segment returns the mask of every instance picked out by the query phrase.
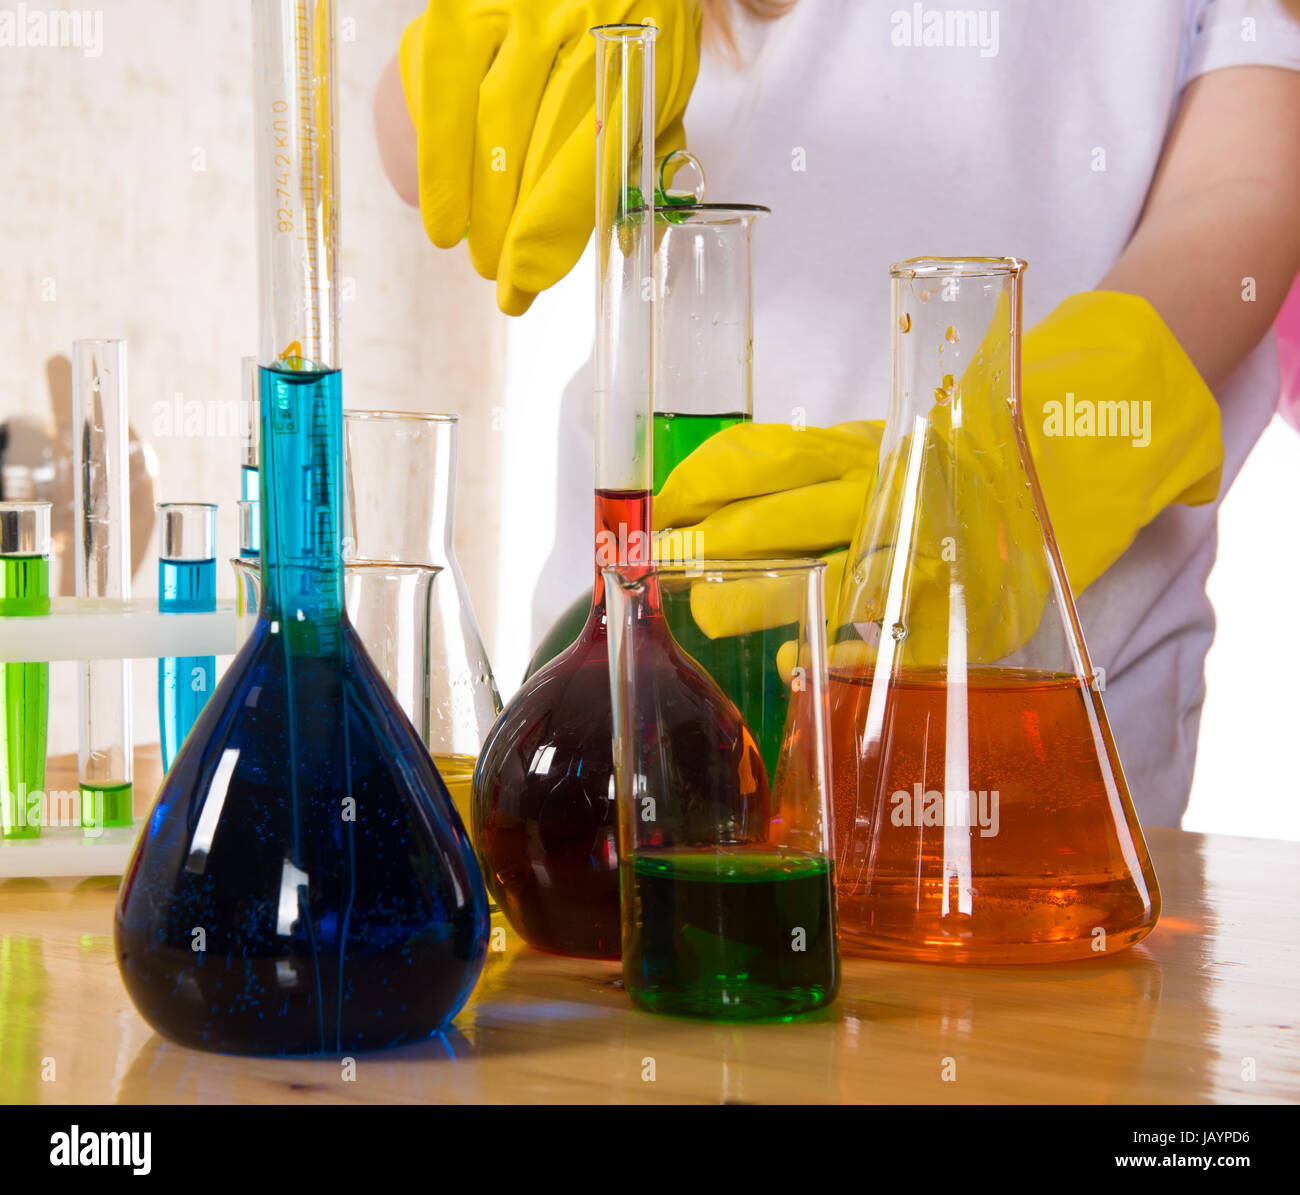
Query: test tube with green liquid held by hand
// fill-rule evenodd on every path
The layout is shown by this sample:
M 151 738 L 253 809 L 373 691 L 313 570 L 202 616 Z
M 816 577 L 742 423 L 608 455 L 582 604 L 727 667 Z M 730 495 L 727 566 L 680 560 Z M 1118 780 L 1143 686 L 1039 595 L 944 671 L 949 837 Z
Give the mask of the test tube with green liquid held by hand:
M 73 368 L 74 492 L 78 522 L 75 537 L 77 598 L 129 600 L 131 563 L 127 437 L 126 346 L 122 340 L 81 340 L 74 343 Z M 133 772 L 129 659 L 94 659 L 79 664 L 79 779 L 82 829 L 90 836 L 105 828 L 133 824 Z
M 0 831 L 6 839 L 37 838 L 41 832 L 48 718 L 48 662 L 9 662 L 0 664 Z M 49 614 L 49 570 L 50 506 L 49 502 L 0 501 L 0 618 L 39 616 Z

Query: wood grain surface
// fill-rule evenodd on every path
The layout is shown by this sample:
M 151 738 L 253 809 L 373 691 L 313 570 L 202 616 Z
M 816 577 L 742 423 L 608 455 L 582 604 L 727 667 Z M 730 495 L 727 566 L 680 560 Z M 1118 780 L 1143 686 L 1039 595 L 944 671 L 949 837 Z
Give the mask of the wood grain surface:
M 175 1046 L 154 1034 L 133 1009 L 118 978 L 111 938 L 116 880 L 13 880 L 0 884 L 0 1103 L 575 1102 L 904 1103 L 1051 1102 L 1090 1103 L 1290 1102 L 1300 1100 L 1300 912 L 1289 885 L 1300 870 L 1300 844 L 1156 829 L 1147 835 L 1164 893 L 1164 917 L 1145 943 L 1113 957 L 1037 968 L 958 968 L 846 960 L 842 993 L 830 1008 L 800 1023 L 736 1026 L 660 1018 L 634 1009 L 621 989 L 618 965 L 548 956 L 516 944 L 491 954 L 473 998 L 444 1039 L 351 1060 L 283 1061 L 202 1054 Z

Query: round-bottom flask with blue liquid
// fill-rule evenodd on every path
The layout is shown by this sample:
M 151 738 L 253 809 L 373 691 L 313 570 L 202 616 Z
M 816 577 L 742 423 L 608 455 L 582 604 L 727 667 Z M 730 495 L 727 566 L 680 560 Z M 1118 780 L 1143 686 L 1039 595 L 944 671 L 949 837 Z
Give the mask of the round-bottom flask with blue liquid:
M 342 409 L 338 371 L 262 369 L 262 605 L 257 623 L 178 752 L 141 834 L 118 896 L 114 940 L 123 981 L 138 1010 L 157 1031 L 186 1046 L 227 1052 L 274 1055 L 340 1054 L 421 1040 L 441 1031 L 464 1005 L 484 963 L 488 937 L 487 897 L 465 830 L 425 747 L 369 659 L 344 610 L 340 538 Z

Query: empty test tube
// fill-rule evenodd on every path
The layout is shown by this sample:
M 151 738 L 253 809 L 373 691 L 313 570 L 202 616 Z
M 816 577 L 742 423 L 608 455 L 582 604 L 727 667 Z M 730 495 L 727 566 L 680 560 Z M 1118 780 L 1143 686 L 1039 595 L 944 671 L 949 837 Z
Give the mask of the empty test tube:
M 130 596 L 130 537 L 126 386 L 126 346 L 123 340 L 78 340 L 73 348 L 74 497 L 78 520 L 75 541 L 76 594 L 79 598 L 128 600 Z M 130 825 L 133 820 L 133 788 L 132 727 L 129 660 L 97 659 L 79 664 L 79 779 L 82 829 L 92 833 L 104 827 Z
M 159 611 L 165 613 L 209 612 L 216 610 L 216 506 L 207 504 L 166 503 L 158 505 L 162 540 L 159 564 Z M 215 683 L 215 657 L 160 657 L 158 664 L 159 719 L 164 769 L 169 771 L 177 753 L 211 693 Z
M 6 839 L 36 838 L 41 833 L 48 716 L 48 662 L 13 662 L 0 664 L 0 831 Z M 0 502 L 0 618 L 48 615 L 49 611 L 50 502 Z

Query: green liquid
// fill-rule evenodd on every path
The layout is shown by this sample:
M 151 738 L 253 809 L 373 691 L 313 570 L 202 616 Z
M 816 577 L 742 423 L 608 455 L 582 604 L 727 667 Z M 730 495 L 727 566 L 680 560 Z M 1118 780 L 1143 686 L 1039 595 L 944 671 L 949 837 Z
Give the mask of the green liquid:
M 7 839 L 35 838 L 40 836 L 42 815 L 40 795 L 44 788 L 48 714 L 48 664 L 43 662 L 0 663 L 0 834 Z M 0 617 L 42 616 L 49 613 L 48 560 L 46 556 L 0 556 Z
M 84 783 L 80 785 L 81 807 L 81 824 L 84 829 L 129 826 L 133 824 L 133 786 L 131 782 L 115 784 L 102 784 L 88 785 Z
M 655 412 L 653 419 L 654 492 L 658 493 L 673 468 L 713 435 L 726 428 L 749 420 L 749 416 L 742 413 L 712 414 L 684 414 L 669 412 Z
M 708 671 L 733 701 L 757 739 L 770 777 L 776 768 L 783 736 L 789 695 L 776 667 L 776 654 L 782 644 L 796 637 L 797 627 L 780 628 L 715 641 L 703 636 L 687 608 L 668 612 L 670 626 L 679 644 Z M 657 493 L 674 467 L 708 439 L 725 428 L 748 421 L 749 416 L 741 413 L 700 415 L 656 412 L 653 420 L 655 489 Z M 707 543 L 683 546 L 707 558 L 709 554 Z
M 774 850 L 763 845 L 636 852 L 621 862 L 625 927 L 623 970 L 626 989 L 636 1003 L 653 1012 L 727 1020 L 788 1019 L 831 1002 L 839 986 L 839 962 L 835 923 L 832 864 L 826 856 Z

